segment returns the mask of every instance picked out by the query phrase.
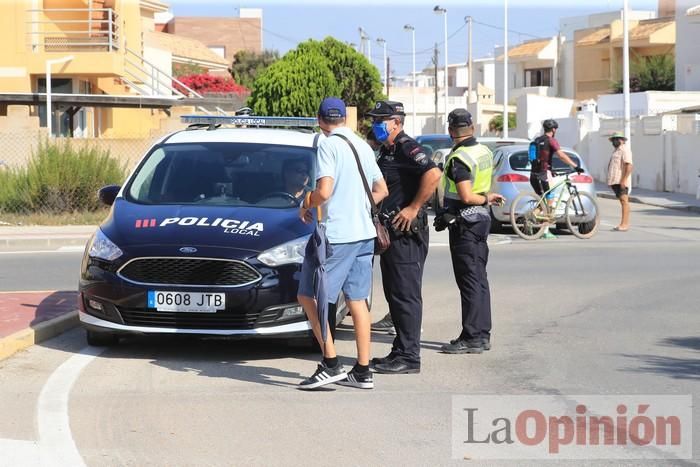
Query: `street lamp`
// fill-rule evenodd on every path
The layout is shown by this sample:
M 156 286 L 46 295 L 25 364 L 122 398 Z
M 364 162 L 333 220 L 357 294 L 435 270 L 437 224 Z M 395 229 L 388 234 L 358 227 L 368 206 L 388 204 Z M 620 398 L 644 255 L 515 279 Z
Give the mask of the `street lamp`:
M 376 38 L 377 43 L 383 46 L 383 60 L 384 88 L 384 92 L 387 93 L 388 91 L 388 78 L 387 53 L 387 49 L 386 40 L 382 38 Z
M 448 124 L 447 120 L 448 112 L 448 51 L 447 28 L 447 9 L 436 5 L 433 10 L 437 14 L 442 14 L 444 19 L 444 58 L 445 62 L 444 71 L 444 123 L 445 133 L 448 134 Z
M 628 148 L 631 148 L 630 105 L 629 64 L 629 11 L 628 0 L 624 0 L 622 13 L 623 27 L 623 91 L 624 113 L 624 135 L 627 140 L 624 145 Z
M 55 64 L 65 63 L 74 59 L 74 56 L 70 55 L 59 59 L 47 60 L 46 63 L 46 113 L 47 123 L 48 137 L 51 138 L 52 136 L 52 113 L 51 90 L 51 66 Z
M 411 24 L 407 24 L 403 27 L 405 31 L 410 31 L 412 35 L 412 69 L 413 67 L 412 76 L 412 110 L 413 114 L 412 125 L 412 135 L 416 136 L 416 101 L 415 103 L 416 95 L 416 76 L 415 43 L 415 29 Z

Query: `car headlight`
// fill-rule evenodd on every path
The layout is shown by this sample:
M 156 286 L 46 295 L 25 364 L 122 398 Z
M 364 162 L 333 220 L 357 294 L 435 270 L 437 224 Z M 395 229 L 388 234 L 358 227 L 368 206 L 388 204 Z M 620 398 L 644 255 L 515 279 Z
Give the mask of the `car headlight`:
M 91 241 L 88 253 L 89 257 L 97 258 L 109 261 L 113 261 L 122 256 L 123 252 L 98 228 Z
M 303 261 L 305 247 L 311 235 L 306 235 L 262 252 L 257 258 L 266 265 L 274 267 L 287 264 L 301 264 Z

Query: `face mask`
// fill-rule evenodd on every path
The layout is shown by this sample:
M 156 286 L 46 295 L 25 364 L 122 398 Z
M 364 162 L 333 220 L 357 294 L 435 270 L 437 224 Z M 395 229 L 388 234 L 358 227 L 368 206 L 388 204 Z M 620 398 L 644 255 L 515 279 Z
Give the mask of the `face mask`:
M 388 139 L 389 135 L 387 128 L 387 123 L 383 121 L 381 122 L 374 122 L 372 125 L 372 129 L 374 134 L 378 141 L 383 143 Z
M 613 142 L 612 143 L 615 148 L 618 148 L 621 144 L 622 143 L 618 140 L 613 140 Z

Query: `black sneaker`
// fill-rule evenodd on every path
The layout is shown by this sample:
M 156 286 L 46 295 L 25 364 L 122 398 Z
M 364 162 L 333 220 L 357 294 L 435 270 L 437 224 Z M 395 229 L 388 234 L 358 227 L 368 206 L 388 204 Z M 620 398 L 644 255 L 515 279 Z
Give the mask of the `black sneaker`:
M 392 320 L 391 316 L 388 312 L 381 320 L 375 323 L 371 324 L 371 330 L 379 332 L 386 332 L 391 334 L 395 334 L 394 324 Z
M 441 347 L 441 351 L 444 353 L 453 354 L 479 354 L 483 352 L 482 342 L 478 340 L 467 341 L 462 339 L 457 339 L 452 341 L 448 344 L 446 344 Z
M 491 348 L 490 338 L 482 338 L 482 348 L 484 351 L 488 351 L 492 349 Z
M 353 387 L 363 389 L 374 389 L 373 376 L 372 372 L 368 371 L 361 373 L 354 366 L 351 371 L 347 373 L 347 378 L 338 382 L 338 384 L 345 386 Z
M 347 377 L 347 374 L 339 362 L 334 368 L 327 367 L 322 361 L 318 366 L 316 372 L 310 377 L 300 382 L 298 388 L 304 390 L 309 390 L 318 388 L 325 385 L 334 383 L 343 380 Z

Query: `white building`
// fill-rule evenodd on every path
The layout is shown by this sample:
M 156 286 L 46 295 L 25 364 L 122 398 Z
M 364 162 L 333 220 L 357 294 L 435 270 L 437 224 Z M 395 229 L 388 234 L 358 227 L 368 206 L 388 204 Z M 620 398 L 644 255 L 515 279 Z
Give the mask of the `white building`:
M 700 3 L 696 0 L 677 0 L 676 7 L 676 43 L 675 47 L 676 61 L 675 90 L 680 91 L 700 91 L 700 39 Z

